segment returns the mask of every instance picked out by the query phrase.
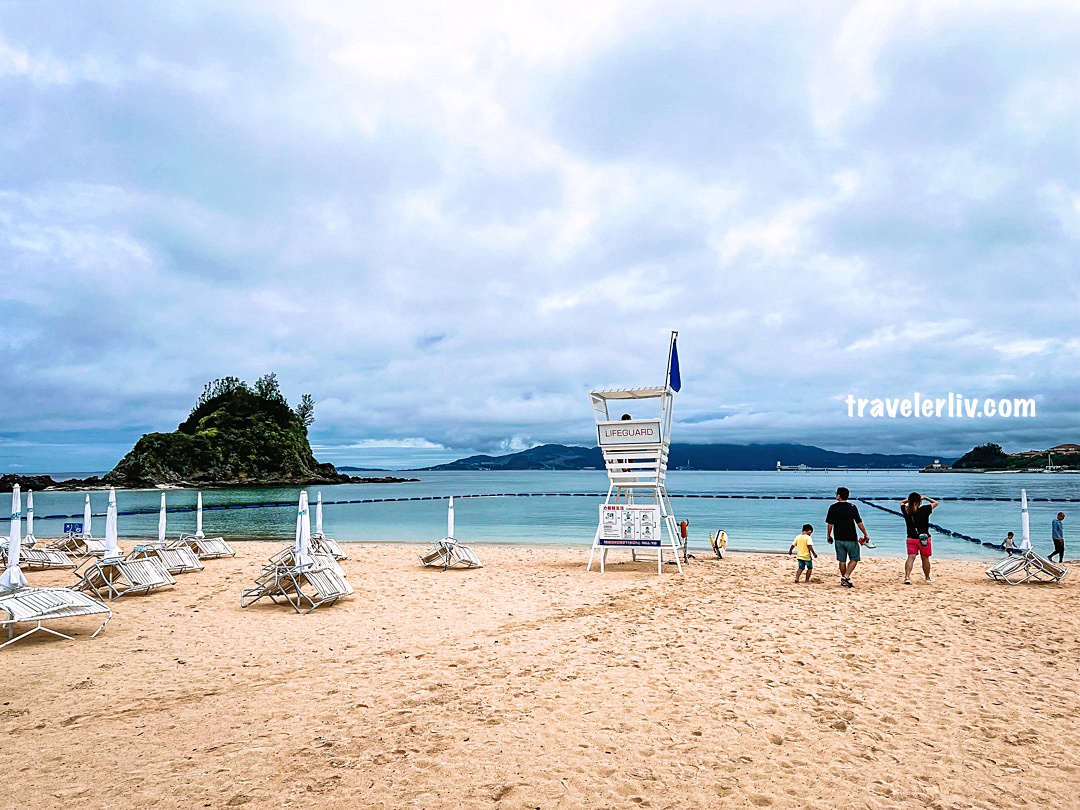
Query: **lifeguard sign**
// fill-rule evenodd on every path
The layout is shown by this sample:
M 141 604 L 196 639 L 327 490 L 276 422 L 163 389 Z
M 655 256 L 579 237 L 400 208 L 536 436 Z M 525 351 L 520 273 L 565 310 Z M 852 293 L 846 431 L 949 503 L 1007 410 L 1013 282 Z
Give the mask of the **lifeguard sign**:
M 669 452 L 673 394 L 670 384 L 664 387 L 594 391 L 590 393 L 600 446 L 609 480 L 609 488 L 605 502 L 600 507 L 600 518 L 587 567 L 590 571 L 594 556 L 599 549 L 600 571 L 604 571 L 607 550 L 611 547 L 629 547 L 636 561 L 638 548 L 656 548 L 658 573 L 662 573 L 664 552 L 671 552 L 678 569 L 682 573 L 680 556 L 683 551 L 665 484 Z M 637 419 L 611 419 L 611 411 L 640 410 L 642 405 L 658 405 L 659 418 Z

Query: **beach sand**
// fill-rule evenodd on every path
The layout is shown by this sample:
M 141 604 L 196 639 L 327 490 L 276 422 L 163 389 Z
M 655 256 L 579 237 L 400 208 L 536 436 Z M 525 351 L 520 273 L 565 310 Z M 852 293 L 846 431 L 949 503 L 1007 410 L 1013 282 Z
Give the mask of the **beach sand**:
M 902 560 L 866 559 L 855 573 L 855 590 L 839 588 L 835 562 L 822 555 L 812 584 L 794 585 L 794 562 L 787 557 L 746 555 L 692 560 L 683 576 L 613 551 L 605 574 L 585 571 L 588 549 L 476 546 L 486 568 L 445 573 L 418 565 L 419 546 L 350 544 L 344 566 L 357 595 L 304 616 L 268 603 L 241 610 L 238 596 L 278 544 L 246 542 L 235 559 L 208 560 L 202 573 L 178 575 L 178 587 L 112 602 L 116 617 L 95 640 L 93 616 L 55 625 L 80 634 L 70 642 L 40 633 L 2 650 L 3 807 L 605 808 L 610 807 L 972 808 L 1080 806 L 1078 689 L 1080 569 L 1059 584 L 1010 587 L 987 580 L 981 563 L 935 562 L 935 582 L 902 586 Z M 31 585 L 71 584 L 70 572 L 28 572 Z

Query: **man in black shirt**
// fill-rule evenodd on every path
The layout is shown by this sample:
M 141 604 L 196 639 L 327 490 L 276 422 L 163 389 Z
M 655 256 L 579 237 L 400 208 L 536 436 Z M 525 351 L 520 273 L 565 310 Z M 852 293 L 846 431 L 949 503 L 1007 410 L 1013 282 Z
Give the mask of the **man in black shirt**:
M 869 536 L 856 506 L 848 502 L 849 490 L 845 487 L 839 487 L 836 492 L 836 503 L 831 505 L 826 515 L 827 531 L 827 542 L 833 545 L 834 539 L 842 586 L 852 588 L 851 575 L 860 559 L 860 542 L 857 537 L 856 526 L 862 532 L 862 542 L 869 542 Z

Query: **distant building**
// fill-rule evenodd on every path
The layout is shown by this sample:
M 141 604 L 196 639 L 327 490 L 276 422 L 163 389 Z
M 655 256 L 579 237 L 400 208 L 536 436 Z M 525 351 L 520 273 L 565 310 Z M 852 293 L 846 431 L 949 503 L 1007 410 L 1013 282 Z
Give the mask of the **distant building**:
M 1054 447 L 1050 448 L 1048 452 L 1055 452 L 1065 454 L 1080 453 L 1080 445 L 1069 443 L 1061 444 Z

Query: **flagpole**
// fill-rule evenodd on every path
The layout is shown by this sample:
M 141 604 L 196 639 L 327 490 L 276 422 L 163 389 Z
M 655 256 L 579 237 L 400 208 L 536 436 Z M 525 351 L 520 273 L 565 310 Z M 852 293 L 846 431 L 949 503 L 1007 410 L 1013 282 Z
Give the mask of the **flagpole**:
M 670 387 L 672 353 L 678 333 L 676 330 L 672 330 L 669 342 L 669 351 L 667 361 L 665 381 L 665 391 Z

